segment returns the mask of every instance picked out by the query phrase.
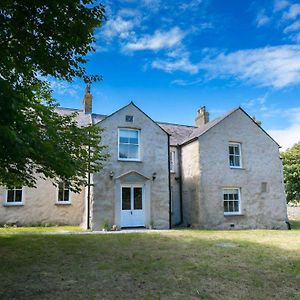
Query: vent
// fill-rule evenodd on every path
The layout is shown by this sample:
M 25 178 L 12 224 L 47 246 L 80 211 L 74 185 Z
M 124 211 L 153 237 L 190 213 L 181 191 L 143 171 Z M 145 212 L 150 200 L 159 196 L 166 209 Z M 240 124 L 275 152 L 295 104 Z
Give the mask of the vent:
M 127 122 L 133 122 L 133 116 L 129 115 L 126 115 L 125 120 Z
M 267 186 L 268 188 L 267 183 L 268 182 L 262 182 L 261 185 L 261 192 L 263 193 L 267 192 Z

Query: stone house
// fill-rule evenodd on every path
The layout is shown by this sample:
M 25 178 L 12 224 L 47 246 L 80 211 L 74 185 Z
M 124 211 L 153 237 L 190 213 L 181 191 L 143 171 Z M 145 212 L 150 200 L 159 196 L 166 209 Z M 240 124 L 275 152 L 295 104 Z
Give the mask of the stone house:
M 37 188 L 17 187 L 0 189 L 0 223 L 15 223 L 23 225 L 42 224 L 68 224 L 85 226 L 99 231 L 105 224 L 116 225 L 120 227 L 140 227 L 169 228 L 178 225 L 217 229 L 242 228 L 286 228 L 287 214 L 279 146 L 262 128 L 259 123 L 239 107 L 210 122 L 209 115 L 204 106 L 197 111 L 195 126 L 155 122 L 132 102 L 108 116 L 92 113 L 92 97 L 88 89 L 84 98 L 82 110 L 59 108 L 58 113 L 63 114 L 77 113 L 77 123 L 82 126 L 92 123 L 103 128 L 102 141 L 110 156 L 99 173 L 91 174 L 91 186 L 83 188 L 80 194 L 74 194 L 62 183 L 56 187 L 48 180 L 38 179 Z

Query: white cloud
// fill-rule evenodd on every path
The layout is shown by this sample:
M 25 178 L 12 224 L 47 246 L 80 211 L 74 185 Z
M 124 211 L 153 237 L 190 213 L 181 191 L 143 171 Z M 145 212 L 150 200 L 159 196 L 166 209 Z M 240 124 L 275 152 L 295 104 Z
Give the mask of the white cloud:
M 300 45 L 284 45 L 280 46 L 268 47 L 255 49 L 243 50 L 226 54 L 223 53 L 212 59 L 208 59 L 202 62 L 199 67 L 208 71 L 213 77 L 222 76 L 230 76 L 254 85 L 263 86 L 267 86 L 277 88 L 283 88 L 293 84 L 300 83 Z
M 158 50 L 171 48 L 177 45 L 179 45 L 184 37 L 184 32 L 179 29 L 178 27 L 174 27 L 168 31 L 161 31 L 157 30 L 153 35 L 146 35 L 139 39 L 134 42 L 127 43 L 124 47 L 125 50 L 135 51 L 142 50 L 152 50 L 156 51 Z
M 190 0 L 185 2 L 180 5 L 179 6 L 180 9 L 183 10 L 197 9 L 202 2 L 202 0 Z
M 187 86 L 196 85 L 202 83 L 203 83 L 204 80 L 202 78 L 198 78 L 194 80 L 189 80 L 177 79 L 172 81 L 171 83 L 176 85 L 183 86 Z
M 286 19 L 293 19 L 298 18 L 296 17 L 300 15 L 300 4 L 294 4 L 290 6 L 288 11 L 283 14 L 283 18 Z
M 282 150 L 286 150 L 286 149 L 291 147 L 296 143 L 300 141 L 300 108 L 293 108 L 281 113 L 281 117 L 287 117 L 292 120 L 291 125 L 284 129 L 276 130 L 267 130 L 270 135 L 282 146 Z
M 290 5 L 288 1 L 286 0 L 275 0 L 274 3 L 274 11 L 276 12 L 280 11 L 284 9 Z
M 120 16 L 117 16 L 117 17 L 108 21 L 107 22 L 103 27 L 103 29 L 102 33 L 106 38 L 110 39 L 116 37 L 116 36 L 121 38 L 124 39 L 128 38 L 131 35 L 135 33 L 132 30 L 136 24 L 133 20 L 127 20 Z
M 155 12 L 159 10 L 160 6 L 161 5 L 160 0 L 142 0 L 142 5 L 147 8 L 150 9 L 150 10 Z
M 263 96 L 257 97 L 249 100 L 243 103 L 242 102 L 242 106 L 248 109 L 255 109 L 256 113 L 258 111 L 262 112 L 266 112 L 268 109 L 268 107 L 266 105 L 266 101 L 268 97 L 268 93 L 265 93 Z
M 156 69 L 160 69 L 166 72 L 171 73 L 175 71 L 180 71 L 195 74 L 199 71 L 199 67 L 198 66 L 191 63 L 188 58 L 185 57 L 183 58 L 172 60 L 157 60 L 153 61 L 151 66 Z
M 81 95 L 83 92 L 82 88 L 80 85 L 73 82 L 69 82 L 58 80 L 54 78 L 50 77 L 47 77 L 46 79 L 50 84 L 50 86 L 54 93 L 58 94 L 57 95 L 69 97 L 77 99 L 81 97 Z
M 264 10 L 262 10 L 257 16 L 256 21 L 256 25 L 257 27 L 261 27 L 269 23 L 271 19 L 266 15 Z
M 300 21 L 295 21 L 295 22 L 288 26 L 284 29 L 284 33 L 287 33 L 299 30 L 300 28 Z

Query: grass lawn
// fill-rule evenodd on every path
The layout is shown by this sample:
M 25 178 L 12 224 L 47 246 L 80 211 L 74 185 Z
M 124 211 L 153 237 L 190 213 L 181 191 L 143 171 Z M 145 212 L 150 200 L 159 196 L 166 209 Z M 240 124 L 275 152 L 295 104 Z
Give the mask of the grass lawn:
M 71 235 L 48 235 L 36 234 L 36 230 L 49 232 L 50 228 L 28 229 L 4 229 L 0 230 L 0 299 L 300 299 L 300 230 L 280 231 L 257 230 L 253 231 L 225 231 L 179 230 L 160 232 L 123 234 Z M 293 228 L 300 227 L 300 222 L 294 221 Z M 27 234 L 17 234 L 19 230 Z M 58 227 L 54 230 L 67 230 Z

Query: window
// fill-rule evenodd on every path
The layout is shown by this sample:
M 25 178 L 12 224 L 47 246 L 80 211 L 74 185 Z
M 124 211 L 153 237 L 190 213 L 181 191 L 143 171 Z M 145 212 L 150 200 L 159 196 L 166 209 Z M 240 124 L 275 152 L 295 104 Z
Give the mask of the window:
M 224 211 L 224 215 L 236 215 L 241 213 L 240 204 L 240 189 L 238 188 L 227 188 L 223 190 L 223 201 Z
M 170 170 L 171 172 L 175 172 L 175 151 L 170 151 Z
M 22 187 L 18 186 L 20 187 L 11 187 L 7 188 L 6 197 L 6 204 L 11 205 L 22 205 L 23 203 L 23 192 Z
M 119 139 L 118 143 L 119 149 L 118 158 L 121 160 L 130 160 L 135 161 L 140 159 L 140 132 L 139 130 L 127 129 L 119 129 Z
M 57 203 L 62 204 L 70 204 L 70 192 L 68 184 L 64 183 L 65 182 L 60 182 L 58 185 L 58 194 Z
M 241 158 L 241 144 L 239 143 L 230 143 L 229 146 L 229 163 L 231 168 L 240 168 L 242 167 Z

